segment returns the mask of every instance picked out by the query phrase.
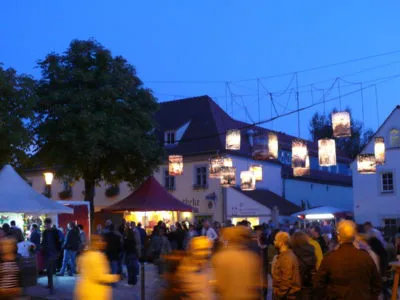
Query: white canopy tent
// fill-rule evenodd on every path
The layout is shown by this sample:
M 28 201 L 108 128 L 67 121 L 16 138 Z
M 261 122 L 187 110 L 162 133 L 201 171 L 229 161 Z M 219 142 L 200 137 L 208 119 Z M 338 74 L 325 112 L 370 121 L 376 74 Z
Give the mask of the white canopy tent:
M 6 165 L 0 172 L 0 212 L 36 214 L 56 214 L 65 213 L 72 214 L 73 210 L 70 208 L 56 202 L 35 191 L 10 165 Z

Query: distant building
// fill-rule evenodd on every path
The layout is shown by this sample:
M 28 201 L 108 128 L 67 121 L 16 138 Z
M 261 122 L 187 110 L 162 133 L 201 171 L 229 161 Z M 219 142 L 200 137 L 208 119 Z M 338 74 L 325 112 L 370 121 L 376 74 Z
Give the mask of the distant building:
M 251 127 L 251 130 L 242 129 L 250 124 L 233 119 L 225 112 L 208 96 L 197 97 L 160 103 L 160 108 L 155 117 L 158 124 L 157 133 L 168 154 L 182 155 L 184 163 L 183 176 L 169 176 L 167 160 L 154 175 L 164 187 L 180 200 L 194 207 L 194 213 L 191 217 L 195 219 L 211 218 L 220 221 L 231 219 L 235 222 L 246 218 L 253 224 L 270 221 L 276 212 L 282 219 L 300 210 L 303 202 L 312 206 L 327 205 L 352 210 L 351 178 L 349 167 L 350 160 L 341 153 L 337 154 L 338 165 L 330 168 L 319 168 L 318 163 L 318 149 L 316 143 L 307 142 L 309 151 L 311 172 L 309 176 L 293 177 L 291 165 L 291 143 L 295 137 L 276 131 L 279 143 L 279 156 L 277 160 L 261 161 L 253 160 L 251 155 L 253 136 L 256 132 L 269 133 L 267 129 L 260 127 Z M 236 188 L 222 188 L 219 179 L 210 179 L 208 170 L 209 158 L 218 154 L 230 156 L 236 169 Z M 240 172 L 248 169 L 254 163 L 262 165 L 264 179 L 258 183 L 255 191 L 244 192 L 240 190 Z M 126 197 L 130 192 L 127 184 L 121 182 L 119 195 L 110 198 L 105 195 L 106 186 L 102 185 L 96 189 L 95 202 L 96 210 L 112 204 Z M 241 146 L 239 151 L 225 150 L 225 132 L 231 129 L 241 129 Z M 44 189 L 44 181 L 40 172 L 26 172 L 26 177 L 33 181 L 33 187 L 40 192 Z M 83 184 L 81 180 L 72 187 L 73 192 L 72 199 L 79 200 L 83 198 Z M 57 200 L 57 194 L 63 187 L 62 183 L 55 180 L 54 196 Z M 187 214 L 181 214 L 178 218 L 188 218 Z
M 357 161 L 352 161 L 353 187 L 354 211 L 356 221 L 360 223 L 371 221 L 375 226 L 391 228 L 398 228 L 400 225 L 400 161 L 400 106 L 397 106 L 378 129 L 371 140 L 362 151 L 361 154 L 374 153 L 374 137 L 383 137 L 385 142 L 386 152 L 385 164 L 377 166 L 376 174 L 359 174 L 357 171 Z

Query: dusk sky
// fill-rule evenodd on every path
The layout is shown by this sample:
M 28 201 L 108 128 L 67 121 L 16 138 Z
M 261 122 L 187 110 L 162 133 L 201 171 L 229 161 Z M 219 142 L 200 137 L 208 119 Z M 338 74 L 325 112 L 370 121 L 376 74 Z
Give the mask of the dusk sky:
M 296 109 L 296 70 L 297 72 L 300 108 L 322 100 L 322 90 L 334 86 L 326 98 L 325 111 L 329 111 L 334 107 L 340 108 L 339 100 L 327 101 L 339 97 L 339 82 L 342 108 L 350 107 L 356 119 L 365 120 L 365 126 L 375 130 L 379 124 L 375 107 L 378 99 L 380 122 L 400 103 L 400 1 L 370 1 L 362 0 L 340 1 L 252 1 L 236 0 L 102 1 L 54 0 L 24 1 L 0 1 L 1 18 L 0 23 L 0 61 L 7 67 L 13 67 L 20 73 L 28 73 L 39 79 L 40 74 L 35 63 L 50 52 L 64 52 L 71 40 L 93 38 L 112 51 L 113 55 L 122 55 L 136 67 L 139 76 L 160 101 L 164 101 L 207 94 L 234 117 L 250 123 L 271 118 L 271 102 L 267 93 L 271 92 L 279 115 Z M 297 114 L 263 125 L 267 127 L 297 135 Z M 324 105 L 319 105 L 300 113 L 301 136 L 308 139 L 308 122 L 315 111 L 324 112 Z M 369 58 L 311 71 L 301 72 L 310 68 L 363 58 Z M 361 96 L 359 81 L 366 88 Z M 288 75 L 267 78 L 282 73 Z M 364 117 L 361 111 L 364 102 Z

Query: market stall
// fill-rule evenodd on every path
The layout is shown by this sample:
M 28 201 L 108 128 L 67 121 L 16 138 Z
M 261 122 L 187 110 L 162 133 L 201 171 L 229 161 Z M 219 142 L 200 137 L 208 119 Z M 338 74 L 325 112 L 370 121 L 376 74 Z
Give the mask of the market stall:
M 327 206 L 321 206 L 314 208 L 310 209 L 298 212 L 299 213 L 292 214 L 292 216 L 304 221 L 304 223 L 309 222 L 315 222 L 327 220 L 330 220 L 335 222 L 343 218 L 348 218 L 353 216 L 353 213 L 343 209 Z
M 151 176 L 135 191 L 124 199 L 119 202 L 104 209 L 102 211 L 115 212 L 120 212 L 124 213 L 124 218 L 129 221 L 141 222 L 147 230 L 151 230 L 156 225 L 159 220 L 163 221 L 168 225 L 172 224 L 177 221 L 191 220 L 193 218 L 192 214 L 193 208 L 177 199 L 163 188 L 153 176 Z

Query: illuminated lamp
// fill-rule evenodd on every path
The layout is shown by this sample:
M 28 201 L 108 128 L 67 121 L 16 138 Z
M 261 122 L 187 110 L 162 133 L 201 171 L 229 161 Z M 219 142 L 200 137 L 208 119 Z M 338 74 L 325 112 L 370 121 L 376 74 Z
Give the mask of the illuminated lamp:
M 236 184 L 236 167 L 227 167 L 223 166 L 221 170 L 222 174 L 221 179 L 221 185 L 222 187 L 226 187 L 235 186 Z
M 360 174 L 375 174 L 376 172 L 376 162 L 375 155 L 373 154 L 359 154 L 357 157 L 357 169 Z
M 219 157 L 212 158 L 210 159 L 209 164 L 209 178 L 221 178 L 222 175 L 221 170 L 221 169 L 224 165 L 224 159 L 225 158 L 217 156 Z
M 324 214 L 309 214 L 305 215 L 305 218 L 308 220 L 314 220 L 329 219 L 333 219 L 336 217 L 332 214 L 328 213 Z
M 276 134 L 271 132 L 267 134 L 259 134 L 254 136 L 253 141 L 252 155 L 253 159 L 260 160 L 277 159 L 278 157 L 278 139 Z
M 256 182 L 256 178 L 255 174 L 251 171 L 243 171 L 240 173 L 241 185 L 241 190 L 246 191 L 250 191 L 255 190 Z
M 376 137 L 375 139 L 374 148 L 374 152 L 376 161 L 376 165 L 383 165 L 385 162 L 385 147 L 384 138 L 382 137 Z
M 305 168 L 306 166 L 306 159 L 308 155 L 308 152 L 306 142 L 301 140 L 295 140 L 293 141 L 292 142 L 292 167 L 295 168 Z
M 44 175 L 46 185 L 50 186 L 50 184 L 51 186 L 54 178 L 54 174 L 51 172 L 46 172 L 42 175 Z
M 255 176 L 257 182 L 258 181 L 262 181 L 263 179 L 263 172 L 262 165 L 256 164 L 254 164 L 250 166 L 249 171 L 253 172 Z
M 228 130 L 226 133 L 226 150 L 240 150 L 241 139 L 241 135 L 240 130 Z
M 170 155 L 169 158 L 169 175 L 172 176 L 178 176 L 183 174 L 183 157 L 180 155 Z
M 305 161 L 306 162 L 305 167 L 299 167 L 293 168 L 293 176 L 299 177 L 302 176 L 306 176 L 310 175 L 310 162 L 308 154 Z
M 336 147 L 335 140 L 333 139 L 321 139 L 319 140 L 318 141 L 318 147 L 319 165 L 327 167 L 336 165 Z
M 350 116 L 349 112 L 343 111 L 342 112 L 338 112 L 332 113 L 332 122 L 333 136 L 337 138 L 350 137 L 351 135 L 351 125 Z

